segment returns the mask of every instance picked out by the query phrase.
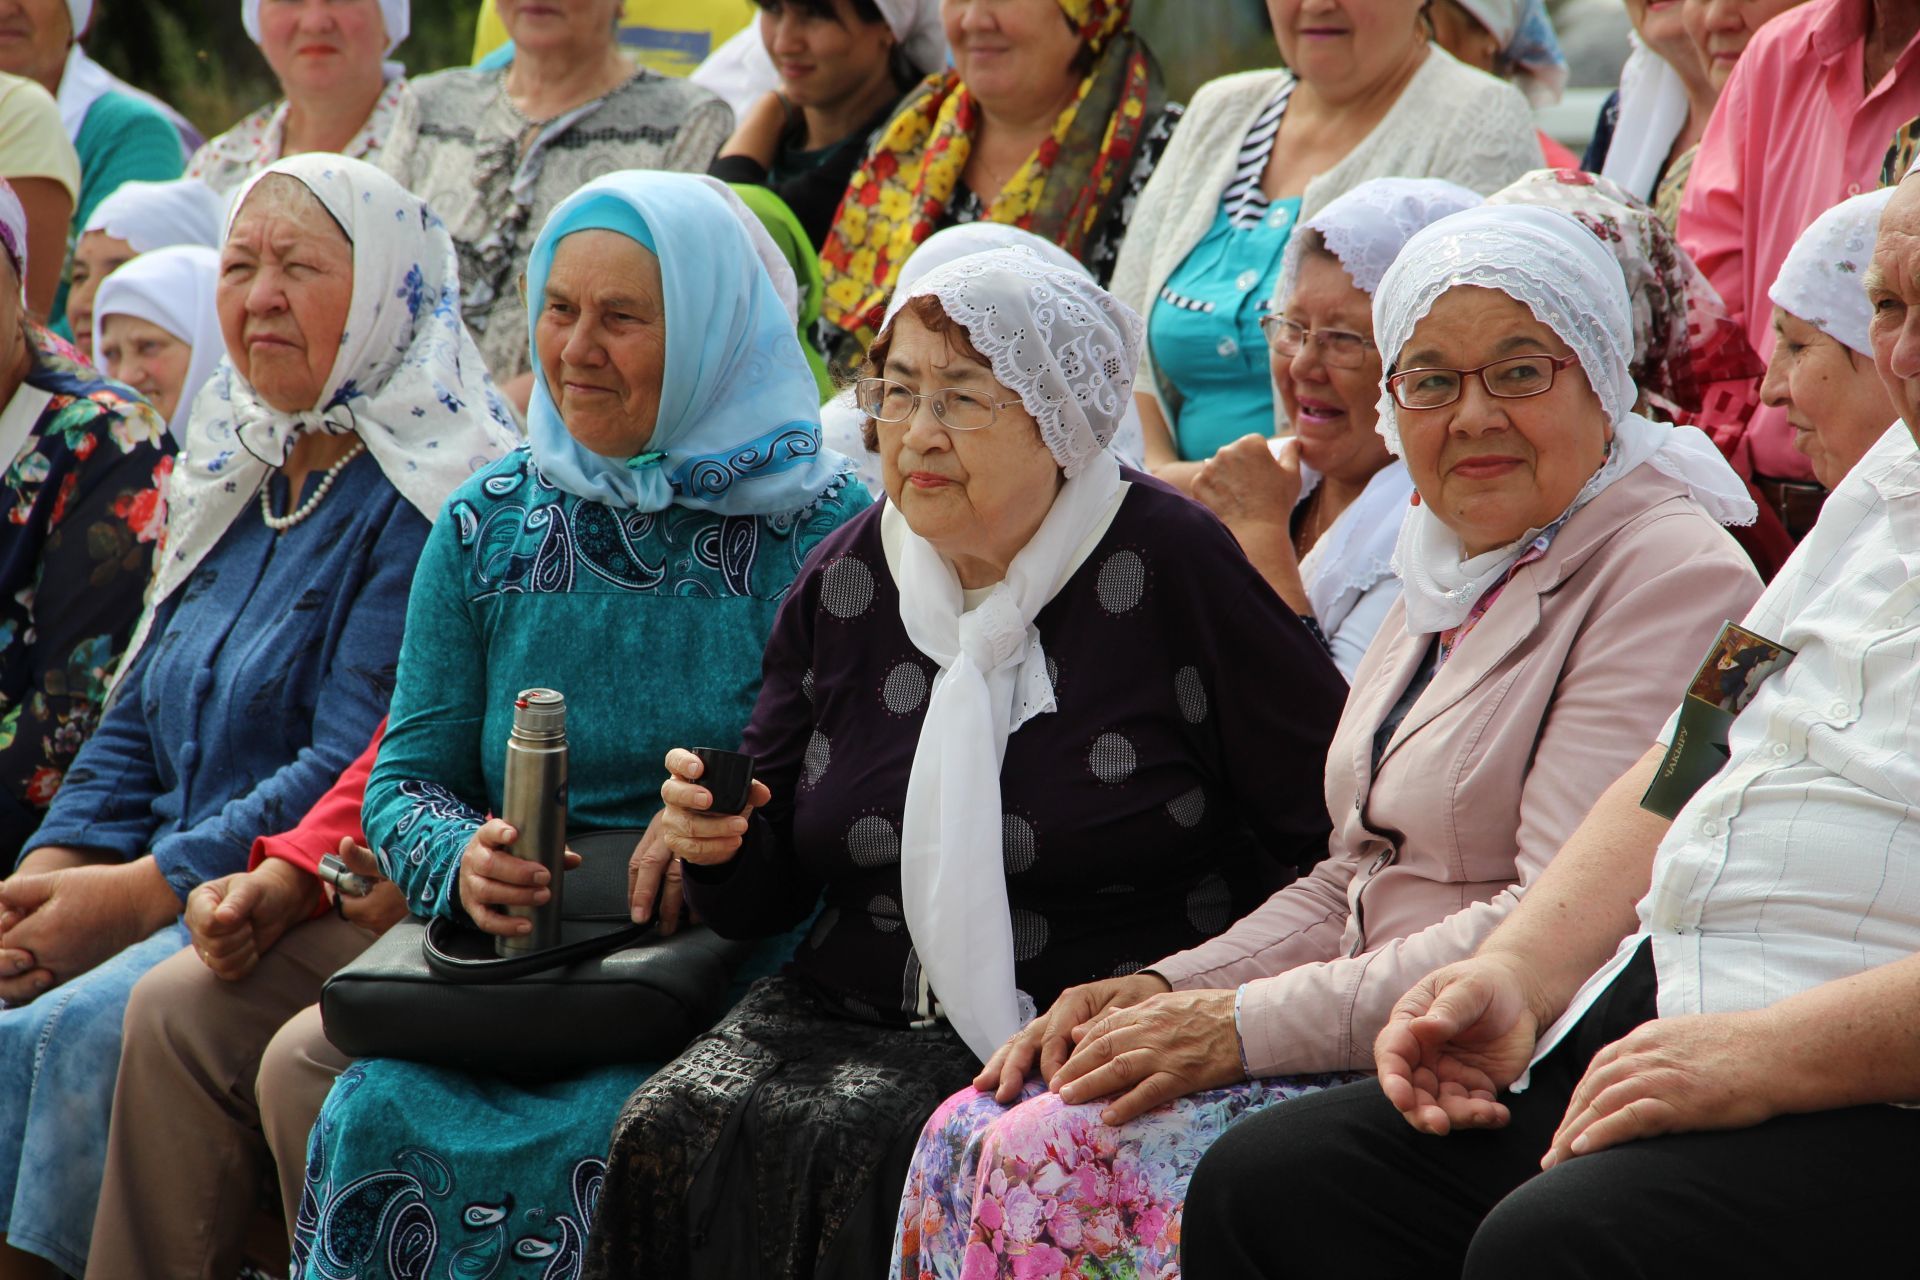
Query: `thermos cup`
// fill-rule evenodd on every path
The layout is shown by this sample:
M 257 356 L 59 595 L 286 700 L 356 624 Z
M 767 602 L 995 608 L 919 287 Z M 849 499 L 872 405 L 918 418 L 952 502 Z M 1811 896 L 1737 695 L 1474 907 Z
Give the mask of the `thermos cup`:
M 712 799 L 711 812 L 717 814 L 738 814 L 747 808 L 755 763 L 753 756 L 733 751 L 706 747 L 695 747 L 692 752 L 702 761 L 703 770 L 699 783 L 708 790 Z
M 552 948 L 560 943 L 567 832 L 568 748 L 565 728 L 566 710 L 563 694 L 550 689 L 536 688 L 522 691 L 515 700 L 513 724 L 507 746 L 504 775 L 502 816 L 518 833 L 511 853 L 544 866 L 550 873 L 548 901 L 536 906 L 509 906 L 506 913 L 533 920 L 530 934 L 496 938 L 496 950 L 502 957 Z

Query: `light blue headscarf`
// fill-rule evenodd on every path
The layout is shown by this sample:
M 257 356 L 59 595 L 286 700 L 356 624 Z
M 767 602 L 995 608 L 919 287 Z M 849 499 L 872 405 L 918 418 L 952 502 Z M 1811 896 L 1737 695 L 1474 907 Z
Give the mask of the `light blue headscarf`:
M 657 254 L 662 275 L 667 336 L 657 421 L 646 452 L 624 462 L 592 453 L 569 434 L 545 383 L 537 348 L 532 352 L 535 378 L 528 416 L 528 437 L 541 474 L 565 491 L 618 508 L 657 511 L 675 503 L 732 515 L 774 515 L 804 508 L 854 470 L 852 462 L 821 445 L 817 386 L 799 345 L 793 324 L 734 209 L 700 179 L 684 174 L 630 170 L 588 182 L 551 212 L 531 252 L 526 273 L 531 344 L 556 246 L 567 234 L 605 229 L 628 236 Z

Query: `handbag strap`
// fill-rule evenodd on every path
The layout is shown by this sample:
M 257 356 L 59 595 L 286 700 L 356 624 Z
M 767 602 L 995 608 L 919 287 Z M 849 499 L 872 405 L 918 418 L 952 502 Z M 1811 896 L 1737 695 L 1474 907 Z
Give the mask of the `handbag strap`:
M 435 975 L 450 982 L 464 984 L 498 983 L 597 957 L 635 943 L 654 928 L 653 920 L 541 950 L 513 956 L 467 960 L 451 954 L 445 944 L 448 933 L 460 927 L 455 921 L 444 917 L 432 918 L 421 942 L 426 964 Z

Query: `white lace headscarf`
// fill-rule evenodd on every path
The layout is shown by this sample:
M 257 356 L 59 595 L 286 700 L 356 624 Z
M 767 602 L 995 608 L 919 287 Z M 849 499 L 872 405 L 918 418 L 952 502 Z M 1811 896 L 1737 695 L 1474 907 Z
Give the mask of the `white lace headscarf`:
M 1790 250 L 1769 293 L 1770 301 L 1870 360 L 1873 354 L 1868 332 L 1872 313 L 1862 280 L 1872 259 L 1882 213 L 1898 187 L 1888 187 L 1856 195 L 1823 212 L 1802 232 Z
M 953 566 L 896 516 L 901 549 L 898 582 L 902 623 L 914 645 L 939 665 L 909 776 L 902 831 L 903 910 L 917 954 L 944 1014 L 971 1049 L 984 1060 L 1032 1015 L 1032 1002 L 1016 989 L 1011 921 L 1001 858 L 1000 770 L 1008 737 L 1030 717 L 1054 711 L 1053 692 L 1035 618 L 1072 575 L 1082 546 L 1111 517 L 1124 492 L 1117 460 L 1107 447 L 1128 405 L 1145 328 L 1139 316 L 1088 278 L 1017 248 L 962 257 L 930 272 L 907 295 L 935 297 L 1037 423 L 1041 437 L 1066 477 L 1040 527 L 983 600 L 970 610 Z M 988 430 L 1012 429 L 1004 420 Z
M 1604 462 L 1556 520 L 1500 548 L 1469 558 L 1460 539 L 1425 502 L 1408 512 L 1395 553 L 1395 567 L 1403 581 L 1408 631 L 1417 636 L 1460 626 L 1481 594 L 1503 576 L 1538 536 L 1562 523 L 1617 480 L 1644 463 L 1685 483 L 1694 499 L 1721 524 L 1750 524 L 1758 513 L 1743 483 L 1703 431 L 1653 422 L 1632 411 L 1638 394 L 1627 367 L 1633 352 L 1630 302 L 1619 264 L 1593 234 L 1568 214 L 1537 206 L 1487 205 L 1442 219 L 1414 236 L 1382 280 L 1374 299 L 1374 336 L 1389 374 L 1419 323 L 1441 295 L 1459 286 L 1483 286 L 1517 299 L 1572 349 L 1609 422 L 1611 439 Z M 1394 454 L 1404 456 L 1396 407 L 1382 384 L 1378 428 Z

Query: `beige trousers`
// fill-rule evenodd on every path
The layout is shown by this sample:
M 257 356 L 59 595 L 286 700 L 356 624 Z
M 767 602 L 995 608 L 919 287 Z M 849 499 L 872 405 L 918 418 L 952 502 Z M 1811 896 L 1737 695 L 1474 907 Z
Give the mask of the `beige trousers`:
M 237 1274 L 269 1158 L 274 1163 L 289 1231 L 303 1191 L 307 1135 L 335 1077 L 350 1063 L 322 1035 L 317 1002 L 325 978 L 366 949 L 375 935 L 332 914 L 290 928 L 247 978 L 232 983 L 215 977 L 189 948 L 156 966 L 135 986 L 127 1011 L 105 1172 L 87 1268 L 87 1277 L 230 1280 Z

